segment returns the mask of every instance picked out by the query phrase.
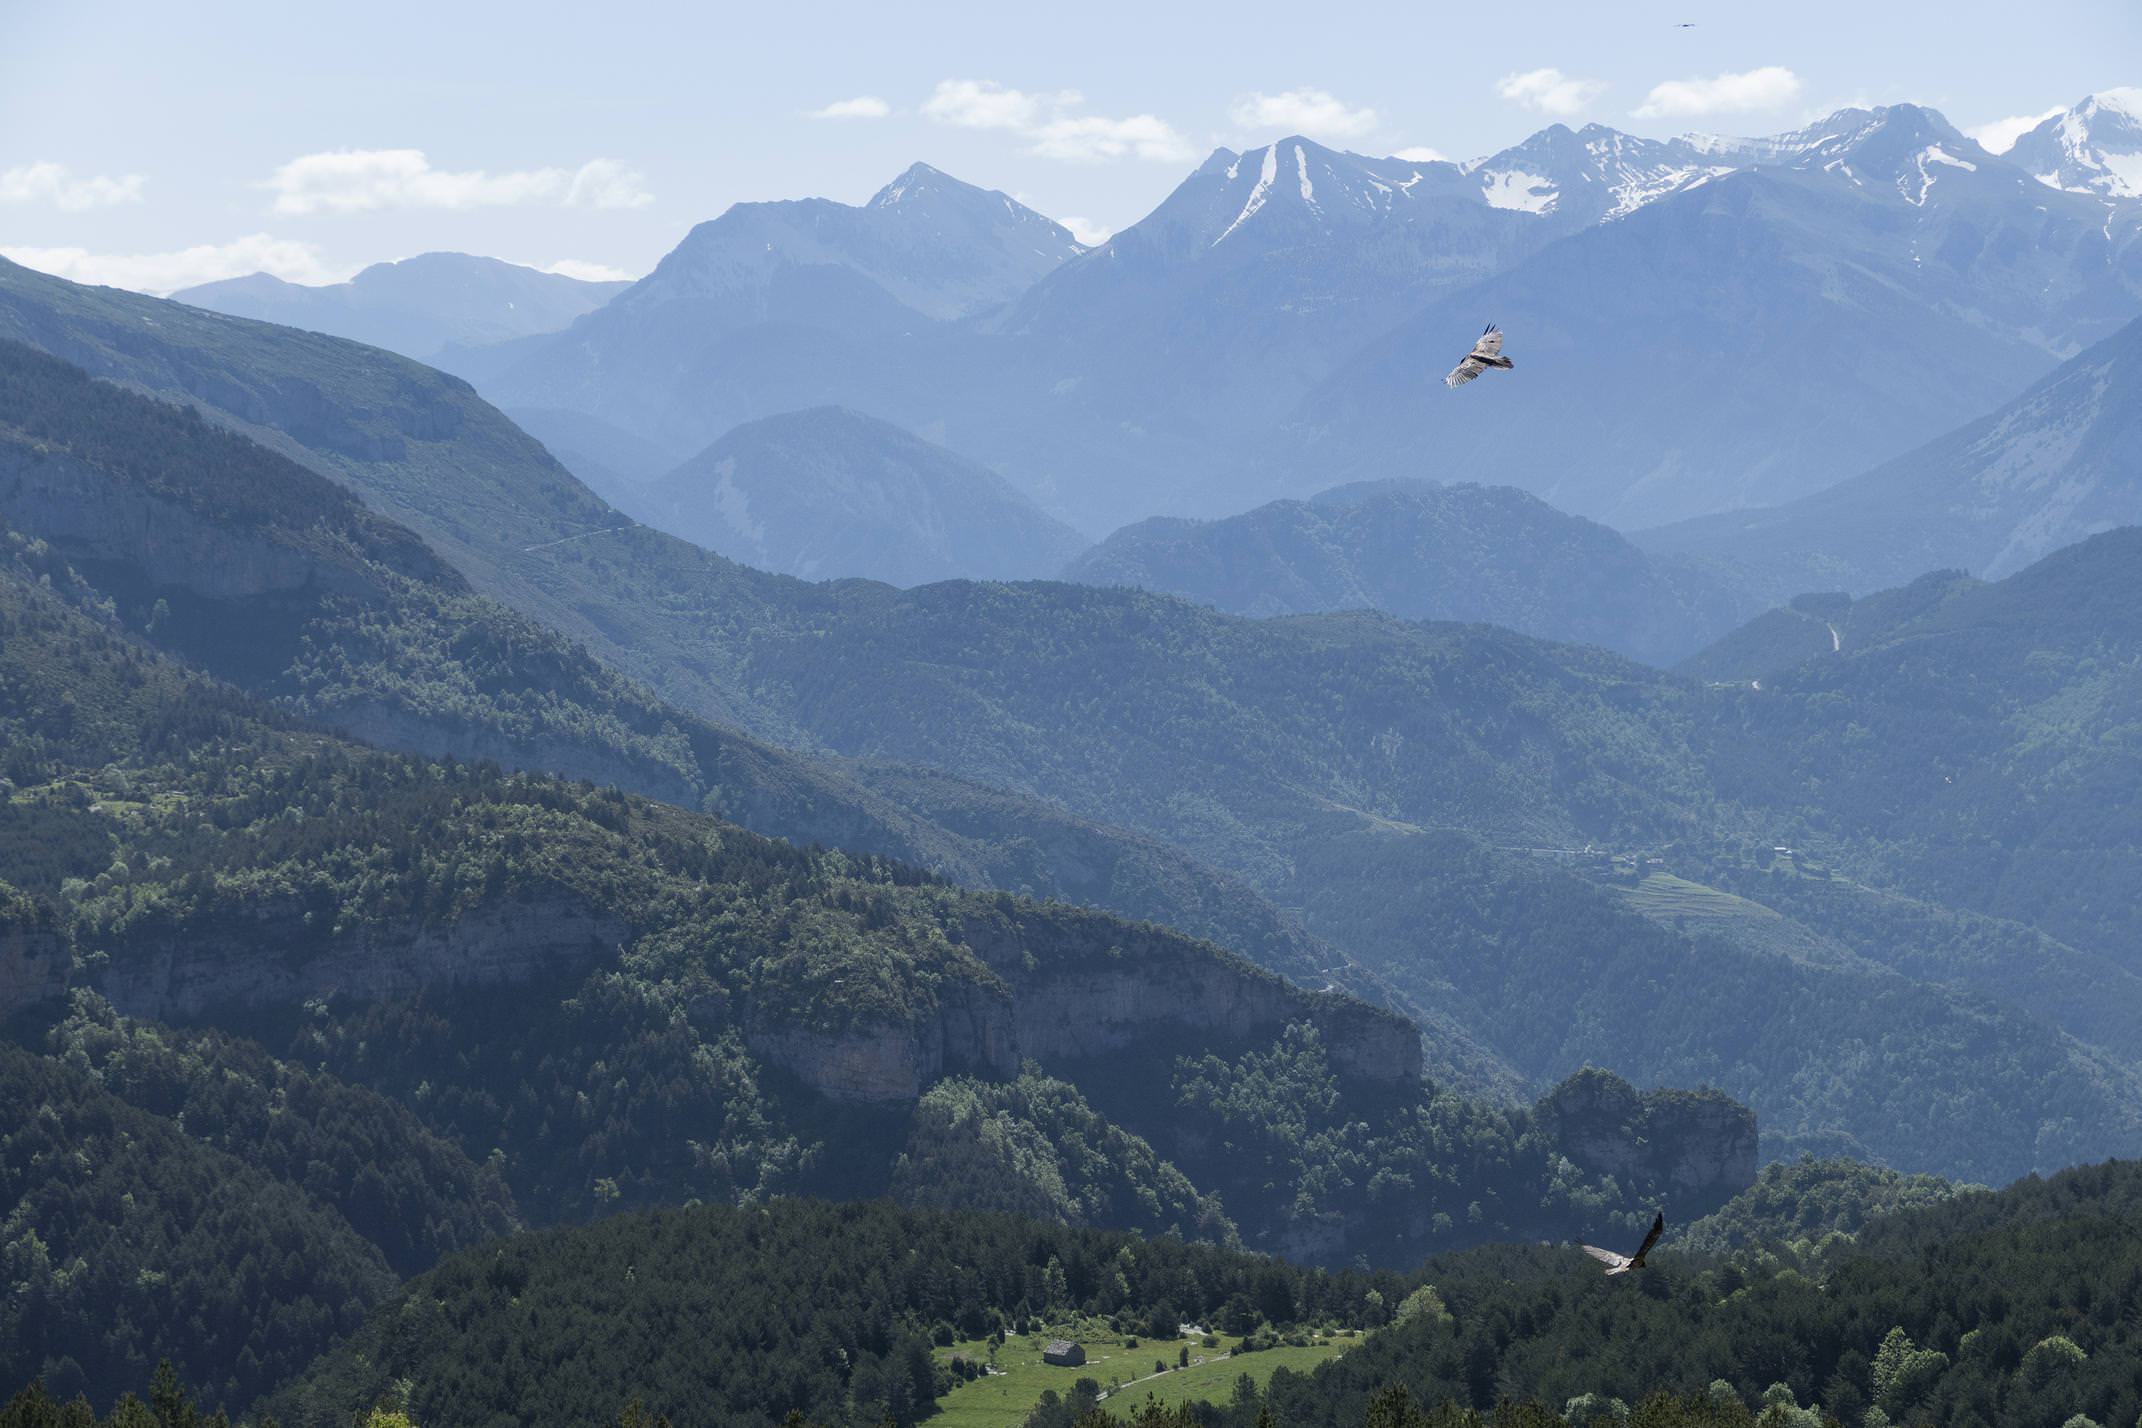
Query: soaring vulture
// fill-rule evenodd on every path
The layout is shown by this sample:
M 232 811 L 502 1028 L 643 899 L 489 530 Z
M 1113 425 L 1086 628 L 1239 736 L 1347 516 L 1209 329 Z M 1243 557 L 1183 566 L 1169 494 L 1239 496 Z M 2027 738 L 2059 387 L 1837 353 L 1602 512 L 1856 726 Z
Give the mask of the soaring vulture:
M 1647 1256 L 1662 1235 L 1664 1226 L 1662 1210 L 1655 1216 L 1654 1223 L 1633 1258 L 1587 1244 L 1580 1246 L 1589 1255 L 1607 1265 L 1606 1274 L 1611 1276 L 1645 1268 Z
M 1514 366 L 1511 360 L 1500 355 L 1503 336 L 1497 325 L 1489 324 L 1472 350 L 1444 379 L 1446 386 L 1455 388 L 1472 381 L 1490 367 L 1510 371 Z

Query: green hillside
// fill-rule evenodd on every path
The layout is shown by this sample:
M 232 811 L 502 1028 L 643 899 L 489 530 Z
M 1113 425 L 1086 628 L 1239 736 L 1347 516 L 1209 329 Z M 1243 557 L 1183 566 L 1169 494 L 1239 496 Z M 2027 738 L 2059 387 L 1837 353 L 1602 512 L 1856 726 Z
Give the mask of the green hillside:
M 1506 1235 L 1624 1233 L 1670 1179 L 1681 1197 L 1722 1202 L 1753 1174 L 1753 1118 L 1722 1096 L 1609 1098 L 1581 1114 L 1490 1107 L 1423 1082 L 1413 1028 L 1350 997 L 1304 992 L 1210 944 L 1074 907 L 964 891 L 910 866 L 856 854 L 798 849 L 707 817 L 585 783 L 368 750 L 314 730 L 133 642 L 40 546 L 14 538 L 0 580 L 0 730 L 11 753 L 3 815 L 15 885 L 4 898 L 5 1004 L 26 1073 L 85 1085 L 171 1155 L 227 1158 L 291 1205 L 284 1251 L 326 1267 L 354 1253 L 372 1268 L 335 1302 L 361 1309 L 407 1270 L 500 1230 L 675 1203 L 753 1204 L 800 1192 L 1017 1208 L 1054 1219 L 1284 1249 L 1305 1259 L 1403 1262 L 1429 1248 Z M 106 1157 L 143 1227 L 92 1275 L 65 1274 L 70 1318 L 17 1318 L 6 1361 L 108 1400 L 163 1354 L 234 1409 L 348 1326 L 282 1280 L 226 1275 L 247 1252 L 222 1228 L 210 1250 L 162 1253 L 190 1214 L 126 1186 L 148 1166 Z M 208 1339 L 123 1307 L 117 1280 L 147 1272 L 176 1306 L 239 1292 Z M 10 1232 L 22 1244 L 74 1244 L 68 1202 L 26 1195 Z M 24 1092 L 0 1128 L 36 1165 L 47 1092 Z M 42 1259 L 9 1260 L 14 1305 L 38 1303 Z M 128 1339 L 91 1364 L 95 1323 L 131 1325 Z
M 408 530 L 369 512 L 340 487 L 286 457 L 20 346 L 0 342 L 0 518 L 46 543 L 88 581 L 77 594 L 142 638 L 301 715 L 390 749 L 473 758 L 589 779 L 734 818 L 767 834 L 907 858 L 971 886 L 1002 887 L 1095 905 L 1211 938 L 1312 986 L 1332 980 L 1383 1000 L 1391 995 L 1236 879 L 1148 838 L 930 770 L 893 764 L 845 765 L 790 754 L 679 711 L 531 619 L 481 596 Z M 1447 1025 L 1438 1064 L 1482 1085 L 1508 1081 L 1507 1071 Z
M 1236 1251 L 1040 1225 L 1005 1217 L 788 1202 L 739 1210 L 708 1207 L 615 1217 L 593 1227 L 520 1237 L 446 1262 L 372 1317 L 362 1332 L 272 1401 L 279 1419 L 298 1428 L 338 1428 L 403 1383 L 409 1415 L 419 1423 L 509 1420 L 541 1426 L 606 1422 L 630 1399 L 680 1425 L 775 1425 L 793 1410 L 821 1423 L 923 1421 L 941 1396 L 958 1405 L 957 1377 L 932 1347 L 1027 1333 L 1072 1315 L 1118 1323 L 1117 1354 L 1152 1359 L 1119 1346 L 1142 1334 L 1148 1319 L 1194 1322 L 1238 1313 L 1252 1322 L 1360 1325 L 1372 1305 L 1403 1300 L 1412 1281 L 1393 1275 L 1311 1273 Z M 1063 1371 L 1064 1390 L 1082 1371 Z
M 1442 954 L 1384 911 L 1391 893 L 1475 908 L 1491 945 L 1524 909 L 1486 893 L 1513 877 L 1581 905 L 1584 884 L 1557 867 L 1506 872 L 1446 839 L 1452 829 L 1496 847 L 1664 849 L 1708 865 L 1733 849 L 1790 844 L 1864 885 L 2029 925 L 2085 958 L 2127 958 L 2130 910 L 2086 890 L 2127 885 L 2137 842 L 2097 792 L 2138 785 L 2119 734 L 2136 708 L 2122 665 L 2134 624 L 2078 587 L 2067 599 L 2035 594 L 2033 581 L 2122 588 L 2116 559 L 2075 554 L 1940 607 L 1941 626 L 1812 665 L 1763 690 L 1711 690 L 1612 658 L 1479 627 L 1420 625 L 1355 613 L 1248 622 L 1152 595 L 1050 585 L 810 586 L 745 570 L 645 531 L 616 531 L 598 502 L 454 380 L 331 341 L 160 306 L 0 269 L 0 315 L 44 346 L 241 419 L 420 532 L 481 591 L 562 628 L 690 710 L 856 759 L 919 765 L 1141 835 L 1235 878 L 1415 1008 L 1506 1006 L 1502 960 Z M 1797 1145 L 1854 1144 L 1906 1166 L 1989 1179 L 2135 1145 L 2127 1083 L 2138 1048 L 2066 997 L 2019 1006 L 1975 1001 L 1996 991 L 1985 968 L 1946 975 L 1954 932 L 1926 924 L 1879 967 L 1820 967 L 1771 946 L 1717 957 L 1689 931 L 1614 919 L 1547 922 L 1533 941 L 1533 1017 L 1497 1027 L 1457 1015 L 1476 1043 L 1438 1065 L 1520 1067 L 1534 1091 L 1589 1060 L 1642 1080 L 1733 1085 Z M 1594 1010 L 1603 987 L 1637 997 L 1600 925 L 1713 1017 L 1676 1020 L 1666 1041 L 1611 1035 Z M 1852 1068 L 1870 1036 L 1895 1069 L 1876 1084 L 1942 1087 L 1943 1109 L 1893 1115 Z M 1790 998 L 1794 1031 L 1773 1053 L 1748 1057 L 1748 979 Z M 275 395 L 301 380 L 367 440 L 342 439 Z M 2043 1116 L 2042 1076 L 2072 1087 L 2079 1116 Z M 1960 1127 L 1989 1121 L 2016 1128 L 1998 1149 Z M 1186 914 L 1191 929 L 1237 939 L 1240 926 Z M 2043 617 L 2045 651 L 2012 633 Z M 381 395 L 399 383 L 428 395 L 396 404 Z M 1174 920 L 1182 903 L 1133 909 Z
M 1511 1248 L 1477 1251 L 1426 1267 L 1453 1316 L 1390 1328 L 1312 1375 L 1275 1377 L 1269 1391 L 1207 1421 L 1247 1428 L 1263 1410 L 1286 1424 L 1340 1428 L 1406 1420 L 1374 1417 L 1377 1398 L 1403 1388 L 1412 1402 L 1489 1408 L 1503 1394 L 1575 1409 L 1586 1394 L 1634 1407 L 1655 1391 L 1726 1400 L 1737 1413 L 1777 1402 L 1822 1412 L 1762 1419 L 1766 1423 L 1872 1422 L 2011 1425 L 2125 1424 L 2142 1410 L 2142 1317 L 2135 1312 L 2142 1284 L 2133 1231 L 2142 1178 L 2134 1163 L 2112 1163 L 1890 1214 L 1819 1256 L 1803 1259 L 1756 1252 L 1719 1263 L 1661 1254 L 1661 1267 L 1635 1283 L 1602 1282 L 1593 1264 L 1571 1249 Z

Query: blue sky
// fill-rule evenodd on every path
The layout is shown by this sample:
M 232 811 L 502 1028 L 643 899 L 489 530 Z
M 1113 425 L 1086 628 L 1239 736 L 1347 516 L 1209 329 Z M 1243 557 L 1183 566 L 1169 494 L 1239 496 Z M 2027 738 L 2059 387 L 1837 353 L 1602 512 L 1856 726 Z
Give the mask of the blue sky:
M 1135 222 L 1214 146 L 1246 147 L 1295 130 L 1362 153 L 1426 149 L 1458 159 L 1496 150 L 1551 122 L 1601 122 L 1642 134 L 1774 132 L 1848 103 L 1922 101 L 1966 128 L 2049 110 L 2111 86 L 2142 84 L 2142 5 L 2133 0 L 1950 0 L 1946 3 L 1715 0 L 1190 6 L 1175 4 L 695 4 L 274 3 L 118 4 L 85 0 L 0 0 L 0 250 L 70 275 L 155 290 L 264 267 L 298 281 L 336 280 L 368 262 L 445 248 L 582 271 L 642 274 L 688 229 L 738 200 L 821 195 L 857 203 L 916 158 L 1017 197 L 1091 235 Z

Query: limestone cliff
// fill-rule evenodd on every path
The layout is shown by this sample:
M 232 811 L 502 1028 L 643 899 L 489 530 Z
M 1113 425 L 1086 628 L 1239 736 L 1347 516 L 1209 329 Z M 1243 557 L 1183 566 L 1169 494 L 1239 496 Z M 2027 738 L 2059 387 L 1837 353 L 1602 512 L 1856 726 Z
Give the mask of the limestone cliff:
M 1539 1102 L 1534 1111 L 1539 1128 L 1559 1142 L 1563 1154 L 1582 1169 L 1613 1177 L 1626 1186 L 1650 1186 L 1671 1201 L 1667 1211 L 1674 1219 L 1687 1220 L 1708 1212 L 1755 1182 L 1758 1130 L 1754 1111 L 1718 1091 L 1658 1090 L 1642 1093 L 1614 1074 L 1589 1067 L 1569 1077 Z
M 1275 1037 L 1292 1023 L 1316 1025 L 1342 1075 L 1383 1086 L 1417 1083 L 1422 1065 L 1418 1032 L 1406 1019 L 1343 995 L 1310 993 L 1218 949 L 1157 927 L 1128 923 L 1064 906 L 1006 901 L 974 906 L 957 931 L 981 966 L 951 975 L 908 1016 L 830 1028 L 798 1026 L 794 1019 L 760 1012 L 746 1019 L 752 1050 L 824 1094 L 849 1101 L 911 1101 L 944 1073 L 1007 1077 L 1028 1059 L 1052 1069 L 1158 1044 L 1187 1051 L 1212 1047 L 1236 1047 Z
M 30 1006 L 59 996 L 67 985 L 72 959 L 65 940 L 42 907 L 4 883 L 0 883 L 0 1022 Z
M 132 482 L 59 451 L 43 451 L 18 443 L 0 443 L 0 512 L 10 524 L 49 540 L 73 561 L 94 567 L 123 562 L 143 586 L 183 591 L 209 600 L 237 601 L 297 593 L 360 595 L 369 584 L 353 563 L 335 562 L 237 523 L 208 518 L 172 500 L 161 499 Z
M 380 1002 L 428 991 L 520 983 L 546 970 L 572 970 L 613 954 L 629 932 L 623 920 L 563 893 L 482 905 L 448 922 L 424 925 L 395 921 L 321 933 L 294 902 L 270 902 L 207 925 L 191 924 L 167 937 L 152 933 L 130 937 L 91 973 L 92 983 L 122 1014 L 181 1021 L 226 1008 L 284 1006 L 328 996 Z

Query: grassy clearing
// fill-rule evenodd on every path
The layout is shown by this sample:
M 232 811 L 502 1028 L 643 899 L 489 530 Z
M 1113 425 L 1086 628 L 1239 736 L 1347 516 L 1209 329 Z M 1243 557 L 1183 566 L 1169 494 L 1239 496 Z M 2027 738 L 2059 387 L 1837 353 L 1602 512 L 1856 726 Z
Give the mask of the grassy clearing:
M 1191 1401 L 1224 1402 L 1231 1396 L 1236 1380 L 1247 1373 L 1261 1390 L 1276 1370 L 1282 1367 L 1305 1373 L 1316 1365 L 1338 1356 L 1359 1339 L 1332 1339 L 1306 1347 L 1283 1346 L 1237 1357 L 1212 1359 L 1210 1350 L 1206 1362 L 1132 1384 L 1105 1399 L 1102 1406 L 1115 1417 L 1126 1418 L 1145 1403 L 1148 1395 L 1165 1406 Z
M 1780 915 L 1770 909 L 1722 890 L 1663 873 L 1645 876 L 1637 886 L 1624 890 L 1624 895 L 1637 911 L 1647 916 L 1664 919 L 1680 916 L 1695 919 L 1776 919 Z
M 1019 1428 L 1046 1389 L 1064 1395 L 1079 1378 L 1092 1378 L 1105 1388 L 1114 1380 L 1125 1385 L 1103 1403 L 1121 1417 L 1142 1403 L 1149 1392 L 1161 1402 L 1225 1401 L 1239 1375 L 1248 1372 L 1261 1387 L 1279 1366 L 1305 1370 L 1359 1342 L 1358 1338 L 1339 1338 L 1308 1348 L 1281 1347 L 1228 1358 L 1240 1339 L 1222 1334 L 1216 1347 L 1205 1347 L 1200 1339 L 1155 1340 L 1141 1337 L 1136 1348 L 1125 1348 L 1122 1336 L 1091 1326 L 1009 1339 L 997 1350 L 996 1367 L 1005 1371 L 961 1384 L 940 1399 L 936 1414 L 927 1421 L 934 1428 Z M 1086 1349 L 1087 1363 L 1076 1369 L 1043 1364 L 1042 1348 L 1050 1337 L 1073 1337 Z M 986 1362 L 989 1343 L 977 1340 L 936 1350 L 941 1361 L 959 1354 Z M 1173 1367 L 1185 1346 L 1195 1362 L 1187 1370 Z M 1168 1374 L 1152 1376 L 1156 1359 L 1171 1365 Z

